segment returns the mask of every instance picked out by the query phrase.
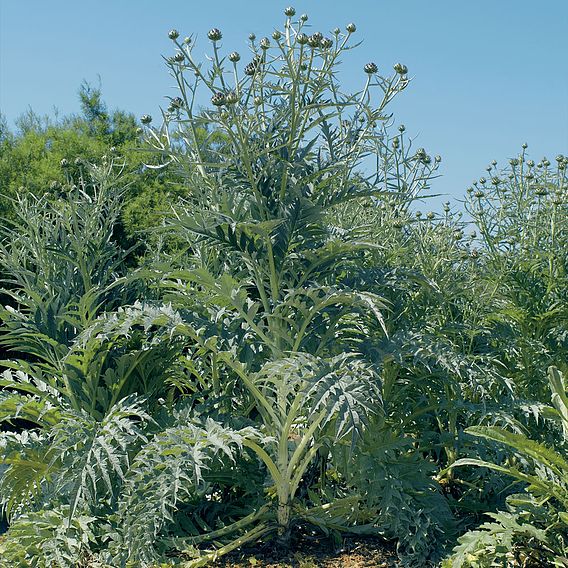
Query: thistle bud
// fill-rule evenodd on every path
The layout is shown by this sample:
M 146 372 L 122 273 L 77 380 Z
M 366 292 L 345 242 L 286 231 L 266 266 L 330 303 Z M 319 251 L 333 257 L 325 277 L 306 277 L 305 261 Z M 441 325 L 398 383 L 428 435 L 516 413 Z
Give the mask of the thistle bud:
M 356 30 L 357 29 L 355 24 L 351 22 L 347 24 L 346 29 L 348 33 L 354 33 Z
M 395 137 L 392 141 L 392 145 L 393 149 L 397 149 L 399 146 L 399 141 L 398 137 Z
M 329 38 L 326 37 L 321 40 L 320 45 L 322 49 L 328 49 L 332 47 L 333 45 L 333 40 Z
M 231 53 L 230 53 L 228 57 L 230 61 L 234 63 L 238 62 L 241 58 L 239 53 L 235 51 Z
M 543 158 L 543 163 L 544 167 L 547 167 L 551 165 L 550 161 L 545 158 L 544 160 Z
M 378 69 L 377 65 L 373 62 L 371 62 L 364 65 L 364 72 L 369 75 L 377 73 Z
M 282 35 L 280 31 L 279 30 L 275 30 L 272 34 L 272 38 L 276 41 L 278 41 L 281 39 Z
M 141 135 L 143 133 L 143 129 L 139 127 L 137 127 L 135 131 L 137 135 Z
M 235 104 L 237 103 L 239 99 L 238 95 L 235 91 L 231 91 L 225 96 L 226 104 L 231 105 Z
M 75 166 L 81 166 L 83 164 L 83 160 L 79 157 L 76 157 L 74 161 Z
M 179 63 L 183 62 L 185 58 L 183 53 L 182 52 L 178 52 L 173 56 L 173 60 L 178 63 Z
M 399 131 L 399 132 L 403 133 L 405 130 L 405 125 L 403 124 L 401 124 L 398 129 Z
M 528 144 L 527 143 L 523 143 L 522 146 L 523 149 L 527 149 L 528 148 Z
M 305 23 L 308 19 L 308 15 L 304 13 L 300 17 L 301 22 Z
M 393 68 L 394 68 L 395 72 L 401 75 L 405 75 L 408 73 L 408 69 L 407 66 L 400 63 L 396 63 L 398 64 L 395 64 Z
M 534 193 L 538 196 L 544 196 L 548 195 L 548 191 L 544 188 L 540 187 Z
M 437 164 L 438 162 L 438 164 L 442 161 L 442 157 L 440 155 L 436 155 L 434 159 Z
M 474 196 L 479 199 L 483 198 L 485 194 L 484 193 L 484 192 L 478 190 L 478 191 L 475 192 Z
M 433 220 L 435 216 L 434 212 L 430 211 L 429 211 L 426 216 L 428 220 Z
M 290 6 L 286 8 L 285 7 L 284 14 L 288 17 L 293 17 L 296 13 L 296 9 Z
M 245 75 L 251 76 L 255 74 L 258 66 L 253 63 L 250 63 L 245 66 L 244 71 Z
M 334 27 L 333 34 L 337 36 L 341 33 L 341 32 L 340 28 L 336 27 L 335 29 Z
M 145 125 L 150 124 L 152 120 L 152 116 L 148 114 L 144 114 L 141 118 L 141 123 Z
M 172 99 L 171 104 L 174 108 L 181 108 L 183 105 L 183 99 L 182 99 L 179 97 L 174 97 L 176 98 Z
M 262 98 L 260 96 L 256 96 L 253 101 L 255 106 L 260 106 L 263 102 Z
M 558 163 L 563 162 L 564 160 L 564 156 L 562 155 L 557 155 L 555 159 Z
M 69 165 L 68 159 L 64 158 L 60 160 L 60 166 L 63 168 L 67 168 Z
M 515 158 L 513 158 L 509 160 L 509 162 L 512 167 L 516 167 L 519 163 L 519 160 Z
M 449 202 L 444 202 L 443 207 L 444 212 L 447 213 L 450 211 L 450 206 Z
M 169 39 L 174 40 L 176 40 L 179 36 L 179 32 L 175 29 L 173 29 L 169 31 L 168 35 Z
M 486 184 L 486 178 L 482 177 L 479 179 L 479 183 L 482 185 Z
M 211 103 L 215 106 L 221 106 L 225 104 L 226 100 L 225 94 L 221 92 L 216 92 L 211 98 Z
M 321 39 L 321 38 L 318 36 L 322 34 L 313 34 L 308 37 L 308 45 L 313 48 L 315 48 L 319 47 Z
M 263 37 L 260 41 L 259 46 L 260 44 L 261 49 L 266 50 L 270 47 L 270 42 L 269 38 L 265 37 Z
M 191 37 L 188 36 L 184 38 L 183 43 L 186 45 L 190 45 L 192 40 Z
M 301 45 L 304 45 L 308 43 L 308 37 L 306 34 L 302 33 L 298 33 L 296 37 L 297 42 Z
M 491 180 L 493 184 L 493 185 L 497 186 L 500 185 L 501 181 L 499 177 L 493 176 Z
M 221 40 L 222 36 L 222 32 L 218 29 L 214 28 L 208 31 L 207 38 L 214 42 Z
M 535 163 L 533 160 L 529 160 L 528 159 L 527 164 L 530 168 L 534 167 Z
M 254 33 L 250 33 L 248 37 L 248 39 L 252 42 L 254 42 L 256 39 L 256 35 Z

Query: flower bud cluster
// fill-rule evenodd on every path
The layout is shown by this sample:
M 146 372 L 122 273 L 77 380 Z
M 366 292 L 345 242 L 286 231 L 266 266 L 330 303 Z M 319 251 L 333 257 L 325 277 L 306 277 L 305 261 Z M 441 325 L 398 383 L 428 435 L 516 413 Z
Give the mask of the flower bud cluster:
M 174 97 L 170 102 L 168 109 L 171 113 L 183 107 L 183 101 L 184 100 L 179 97 Z
M 226 103 L 226 98 L 225 94 L 221 92 L 216 92 L 211 98 L 211 103 L 215 106 L 222 106 Z
M 394 68 L 395 72 L 401 75 L 405 75 L 408 73 L 408 69 L 407 66 L 400 63 L 396 63 L 398 64 L 395 64 L 393 68 Z
M 377 73 L 378 69 L 378 66 L 373 62 L 371 62 L 364 65 L 364 72 L 369 75 Z
M 211 41 L 216 42 L 222 39 L 222 33 L 219 29 L 215 28 L 213 28 L 208 32 L 207 36 Z
M 319 47 L 323 38 L 323 34 L 320 32 L 316 32 L 308 37 L 308 45 L 313 48 L 315 48 Z
M 244 73 L 249 76 L 253 76 L 258 70 L 260 66 L 261 62 L 261 57 L 257 54 L 253 59 L 251 63 L 247 64 L 247 65 L 244 70 Z
M 225 101 L 227 105 L 231 105 L 236 104 L 239 100 L 238 94 L 234 91 L 231 91 L 227 93 L 225 97 Z

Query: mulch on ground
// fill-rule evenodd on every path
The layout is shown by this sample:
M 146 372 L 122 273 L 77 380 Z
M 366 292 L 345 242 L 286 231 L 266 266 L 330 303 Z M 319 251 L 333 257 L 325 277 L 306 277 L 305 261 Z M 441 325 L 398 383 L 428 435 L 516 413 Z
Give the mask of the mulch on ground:
M 266 545 L 252 548 L 244 548 L 218 560 L 215 565 L 224 568 L 321 568 L 391 568 L 395 566 L 397 557 L 392 548 L 385 544 L 383 540 L 372 538 L 346 538 L 340 549 L 336 549 L 329 540 L 300 541 L 287 553 L 283 554 L 270 545 Z

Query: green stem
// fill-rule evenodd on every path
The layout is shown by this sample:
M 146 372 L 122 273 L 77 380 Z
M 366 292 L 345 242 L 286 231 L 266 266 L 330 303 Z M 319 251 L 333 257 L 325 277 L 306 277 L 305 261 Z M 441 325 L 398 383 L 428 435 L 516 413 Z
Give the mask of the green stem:
M 257 540 L 262 536 L 272 530 L 267 524 L 263 523 L 230 543 L 212 552 L 206 554 L 197 559 L 182 563 L 180 566 L 184 568 L 196 568 L 209 565 L 222 556 L 227 554 L 240 547 L 244 544 L 253 540 Z

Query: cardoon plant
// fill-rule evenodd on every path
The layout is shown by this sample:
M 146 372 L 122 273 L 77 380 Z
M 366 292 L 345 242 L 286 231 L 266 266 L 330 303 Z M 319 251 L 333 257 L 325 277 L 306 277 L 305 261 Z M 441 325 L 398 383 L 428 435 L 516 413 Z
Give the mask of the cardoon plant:
M 308 30 L 305 16 L 294 20 L 294 9 L 287 8 L 285 24 L 267 37 L 249 36 L 248 57 L 222 47 L 222 32 L 214 27 L 207 35 L 213 49 L 209 66 L 196 61 L 191 37 L 180 42 L 176 29 L 169 33 L 177 51 L 165 60 L 179 92 L 164 111 L 162 125 L 147 128 L 148 139 L 158 155 L 185 172 L 189 196 L 169 221 L 171 228 L 186 241 L 188 254 L 161 279 L 171 301 L 188 315 L 188 325 L 205 326 L 212 338 L 201 346 L 210 353 L 204 373 L 211 381 L 199 386 L 218 396 L 232 392 L 232 410 L 260 423 L 266 441 L 243 443 L 260 458 L 274 484 L 276 529 L 282 544 L 288 545 L 292 525 L 302 517 L 322 526 L 346 526 L 360 522 L 353 510 L 353 498 L 318 509 L 298 498 L 315 461 L 325 466 L 331 453 L 324 449 L 335 442 L 355 447 L 369 415 L 381 413 L 381 396 L 376 366 L 362 356 L 360 343 L 367 336 L 385 334 L 385 302 L 376 293 L 348 285 L 347 277 L 356 263 L 366 262 L 376 245 L 368 224 L 356 222 L 347 229 L 332 222 L 337 213 L 353 204 L 376 205 L 387 196 L 402 211 L 428 183 L 439 163 L 422 149 L 415 151 L 402 129 L 391 135 L 388 105 L 409 83 L 407 66 L 396 64 L 392 73 L 383 76 L 373 61 L 361 68 L 362 89 L 352 95 L 343 92 L 336 76 L 341 57 L 353 47 L 354 23 L 327 34 Z M 204 131 L 215 133 L 215 144 L 197 134 Z M 334 509 L 343 520 L 332 519 Z

